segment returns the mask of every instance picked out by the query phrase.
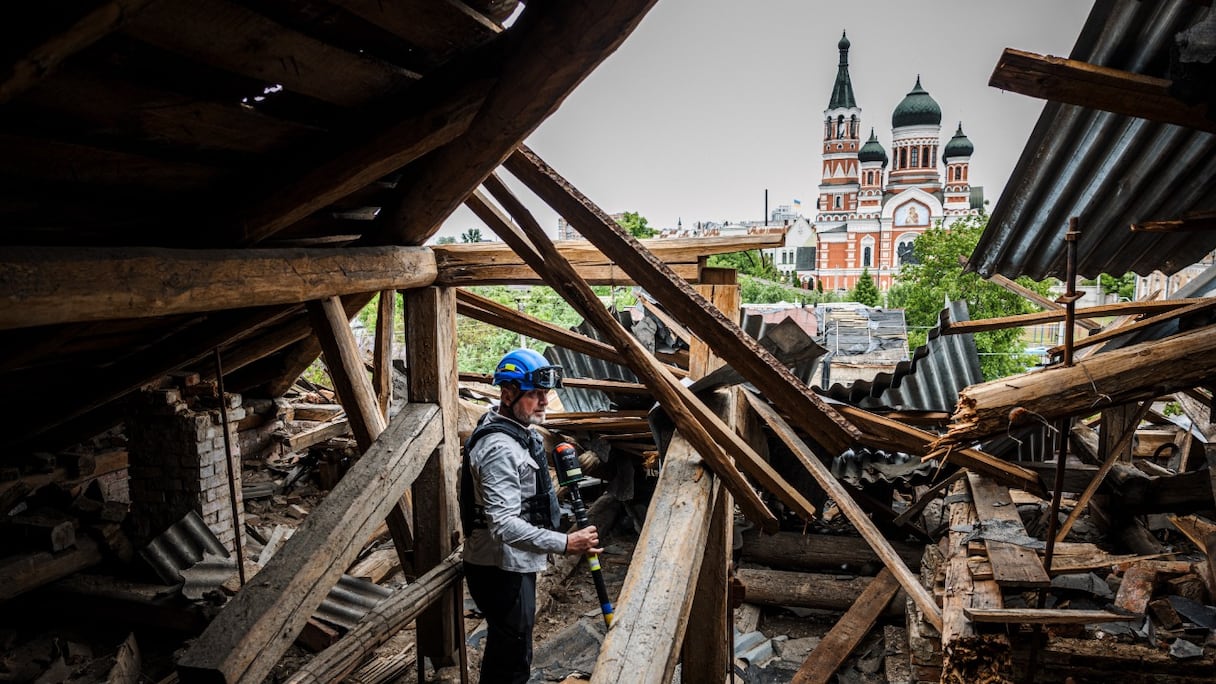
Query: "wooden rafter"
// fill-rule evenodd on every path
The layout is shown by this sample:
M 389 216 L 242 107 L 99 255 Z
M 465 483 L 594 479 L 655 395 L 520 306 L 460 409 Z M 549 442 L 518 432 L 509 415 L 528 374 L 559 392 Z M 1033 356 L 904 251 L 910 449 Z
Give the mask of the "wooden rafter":
M 1193 212 L 1176 219 L 1167 219 L 1143 221 L 1131 225 L 1131 232 L 1187 232 L 1216 230 L 1216 212 L 1207 211 L 1205 212 Z
M 1064 306 L 1041 295 L 1000 274 L 994 274 L 988 278 L 989 281 L 1025 298 L 1048 311 L 1064 311 Z M 1093 321 L 1080 319 L 1074 324 L 1090 331 L 1097 331 L 1101 329 L 1101 325 Z
M 413 181 L 394 205 L 382 211 L 383 241 L 399 244 L 422 244 L 463 201 L 565 98 L 586 76 L 630 35 L 656 0 L 570 0 L 556 3 L 531 3 L 505 37 L 512 39 L 501 59 L 497 60 L 499 79 L 467 132 L 414 165 L 409 174 Z
M 1064 310 L 1051 310 L 1047 311 L 985 319 L 953 322 L 947 320 L 940 328 L 941 334 L 962 334 L 1064 321 L 1066 317 Z M 1115 315 L 1120 316 L 1169 311 L 1197 303 L 1197 300 L 1161 300 L 1124 302 L 1077 309 L 1075 316 L 1083 319 L 1103 317 Z
M 0 329 L 123 318 L 140 318 L 228 309 L 239 303 L 242 307 L 297 303 L 330 296 L 427 285 L 433 282 L 436 271 L 432 251 L 424 247 L 379 247 L 371 248 L 243 250 L 179 250 L 148 248 L 8 248 L 0 259 L 0 298 L 6 304 L 0 311 Z
M 827 449 L 838 453 L 859 440 L 862 433 L 810 389 L 757 341 L 711 306 L 686 282 L 677 277 L 633 238 L 626 233 L 605 213 L 526 147 L 521 147 L 505 161 L 506 168 L 580 231 L 589 240 L 628 271 L 679 320 L 780 407 Z
M 1216 298 L 1206 298 L 1192 301 L 1183 306 L 1178 307 L 1134 323 L 1103 331 L 1073 343 L 1074 350 L 1095 345 L 1113 338 L 1127 334 L 1171 320 L 1216 308 Z M 1061 345 L 1048 349 L 1047 354 L 1062 354 L 1065 348 Z
M 999 59 L 989 82 L 990 86 L 1039 98 L 1216 133 L 1216 121 L 1209 117 L 1206 104 L 1188 105 L 1169 93 L 1170 80 L 1110 68 L 1069 59 L 1042 55 L 1006 48 Z

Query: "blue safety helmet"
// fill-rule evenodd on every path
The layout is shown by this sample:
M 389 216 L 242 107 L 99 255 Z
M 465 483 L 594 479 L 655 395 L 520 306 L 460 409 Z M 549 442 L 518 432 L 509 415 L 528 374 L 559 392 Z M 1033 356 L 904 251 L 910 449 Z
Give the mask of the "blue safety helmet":
M 563 372 L 560 366 L 552 365 L 538 352 L 525 348 L 518 348 L 506 354 L 498 364 L 493 375 L 493 385 L 499 385 L 505 382 L 517 382 L 522 392 L 536 389 L 553 389 L 561 386 Z

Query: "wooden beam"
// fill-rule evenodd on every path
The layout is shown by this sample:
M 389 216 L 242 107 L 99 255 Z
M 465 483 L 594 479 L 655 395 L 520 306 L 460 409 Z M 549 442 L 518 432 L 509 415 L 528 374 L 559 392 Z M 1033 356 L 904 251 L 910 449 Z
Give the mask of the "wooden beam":
M 18 95 L 28 90 L 56 71 L 62 62 L 118 30 L 153 0 L 110 0 L 91 10 L 61 33 L 47 38 L 11 63 L 0 78 L 0 105 L 8 102 Z
M 641 383 L 636 383 L 597 379 L 593 378 L 574 378 L 564 377 L 562 383 L 564 387 L 582 389 L 593 389 L 602 391 L 609 394 L 622 394 L 646 396 L 652 396 L 650 389 Z M 492 381 L 492 374 L 474 373 L 462 373 L 458 374 L 460 382 L 476 382 L 490 385 Z
M 181 682 L 262 681 L 361 549 L 362 545 L 421 471 L 425 461 L 443 437 L 438 407 L 427 404 L 407 404 L 373 445 L 349 470 L 288 541 L 259 573 L 257 581 L 248 584 L 229 601 L 199 638 L 195 640 L 177 662 Z
M 730 596 L 730 570 L 732 565 L 734 502 L 726 488 L 718 486 L 710 507 L 710 526 L 704 542 L 705 551 L 699 568 L 681 651 L 681 679 L 689 681 L 715 681 L 731 670 L 733 663 Z M 741 303 L 740 288 L 736 283 L 699 285 L 697 289 L 709 302 L 733 320 L 738 320 Z M 689 377 L 697 380 L 724 364 L 701 340 L 690 339 Z M 724 408 L 729 414 L 723 416 L 729 427 L 737 429 L 747 426 L 745 407 L 737 387 L 728 390 L 735 394 Z
M 948 322 L 940 328 L 941 334 L 962 334 L 1064 321 L 1067 315 L 1061 308 L 1047 311 L 985 319 L 953 322 Z M 1135 301 L 1081 308 L 1076 311 L 1076 316 L 1081 319 L 1085 319 L 1117 315 L 1118 316 L 1169 311 L 1194 304 L 1197 300 L 1160 300 L 1156 301 Z
M 619 364 L 625 364 L 621 354 L 612 346 L 542 320 L 466 290 L 458 289 L 456 293 L 457 313 L 491 325 L 597 358 Z
M 739 568 L 734 575 L 744 587 L 744 599 L 747 603 L 764 606 L 790 606 L 844 612 L 854 605 L 858 598 L 874 584 L 876 577 L 860 576 L 853 577 L 844 574 L 811 573 L 752 568 Z M 902 602 L 891 605 L 885 612 L 890 615 L 904 615 L 905 611 Z M 900 588 L 898 582 L 885 568 L 879 568 L 878 577 L 887 575 L 896 593 Z M 884 613 L 882 605 L 878 611 Z
M 325 354 L 327 368 L 335 389 L 345 409 L 351 430 L 360 449 L 364 451 L 370 449 L 386 428 L 387 420 L 381 413 L 357 343 L 349 326 L 347 314 L 338 297 L 308 303 L 309 314 L 319 343 Z M 390 509 L 386 520 L 403 567 L 408 567 L 410 563 L 409 551 L 414 547 L 412 531 L 409 526 L 410 498 L 407 490 Z
M 865 540 L 858 537 L 791 532 L 779 532 L 771 535 L 747 532 L 743 536 L 742 560 L 779 569 L 826 572 L 833 571 L 873 575 L 882 567 L 882 560 Z M 896 540 L 890 542 L 892 548 L 909 568 L 919 568 L 925 546 Z
M 987 280 L 1027 299 L 1047 311 L 1064 311 L 1064 306 L 1032 290 L 1021 285 L 1015 281 L 999 274 L 991 275 Z M 1074 325 L 1090 331 L 1097 331 L 1101 329 L 1101 324 L 1085 319 L 1078 319 Z
M 1216 133 L 1216 122 L 1209 118 L 1206 104 L 1189 105 L 1169 93 L 1171 81 L 1150 76 L 1053 56 L 1043 56 L 1006 47 L 999 59 L 989 82 L 990 86 L 1034 97 Z
M 480 243 L 433 245 L 438 272 L 435 285 L 544 284 L 544 279 L 503 243 L 486 242 Z M 745 250 L 777 247 L 783 245 L 784 235 L 763 234 L 732 237 L 684 238 L 679 240 L 661 239 L 647 239 L 639 241 L 688 282 L 697 282 L 699 277 L 699 262 L 707 256 Z M 588 282 L 594 285 L 634 285 L 632 277 L 586 240 L 555 241 L 556 248 L 573 264 Z
M 761 528 L 775 531 L 777 520 L 739 471 L 743 467 L 766 486 L 771 486 L 775 495 L 805 518 L 813 515 L 814 508 L 801 494 L 794 490 L 712 413 L 629 333 L 607 311 L 592 290 L 569 263 L 563 260 L 533 216 L 494 175 L 487 179 L 488 186 L 518 221 L 518 227 L 476 192 L 470 199 L 470 207 L 536 269 L 551 278 L 550 285 L 619 349 L 636 375 L 655 392 L 656 397 L 685 436 L 736 497 L 742 510 Z
M 417 617 L 428 607 L 441 600 L 447 591 L 460 585 L 461 571 L 461 555 L 457 552 L 449 556 L 409 584 L 395 591 L 332 646 L 314 656 L 298 671 L 286 680 L 286 684 L 323 684 L 342 680 L 352 672 L 378 647 L 386 642 Z
M 747 391 L 746 396 L 751 406 L 789 448 L 870 545 L 924 615 L 926 619 L 938 629 L 942 629 L 941 613 L 933 598 L 907 566 L 848 491 L 838 481 L 781 416 L 763 400 Z
M 373 383 L 379 408 L 386 421 L 389 417 L 389 409 L 392 399 L 392 383 L 393 369 L 392 365 L 395 310 L 397 294 L 393 289 L 380 292 L 377 304 L 377 317 L 373 358 Z
M 578 229 L 580 233 L 617 262 L 696 335 L 704 341 L 791 417 L 798 425 L 830 451 L 839 453 L 861 439 L 861 433 L 810 389 L 757 341 L 711 306 L 686 282 L 676 277 L 663 263 L 625 232 L 606 214 L 522 144 L 505 162 L 506 168 Z
M 1072 346 L 1074 350 L 1095 345 L 1113 338 L 1127 334 L 1171 320 L 1211 310 L 1216 307 L 1216 298 L 1208 298 L 1195 301 L 1184 306 L 1155 315 L 1136 322 L 1100 332 L 1083 339 L 1075 341 Z M 1047 349 L 1048 354 L 1055 355 L 1063 353 L 1064 349 L 1062 345 Z
M 297 303 L 337 295 L 423 286 L 433 282 L 436 273 L 433 253 L 426 247 L 384 247 L 339 249 L 195 250 L 144 248 L 34 248 L 8 247 L 0 259 L 0 302 L 0 330 L 62 323 L 127 318 L 141 318 L 259 306 Z
M 1070 367 L 1054 367 L 970 386 L 960 391 L 952 427 L 935 446 L 935 452 L 951 445 L 1000 434 L 1029 420 L 1049 421 L 1062 417 L 1089 414 L 1103 407 L 1154 398 L 1203 383 L 1213 376 L 1212 358 L 1216 358 L 1216 326 L 1207 326 L 1162 339 L 1144 342 L 1082 360 Z
M 791 680 L 791 684 L 826 684 L 833 679 L 836 672 L 870 630 L 886 607 L 898 593 L 899 583 L 889 570 L 884 569 L 857 597 L 843 617 L 838 620 L 812 651 Z
M 386 206 L 382 213 L 385 230 L 384 241 L 397 244 L 422 244 L 506 156 L 556 109 L 569 93 L 631 34 L 656 0 L 572 0 L 559 3 L 532 3 L 505 35 L 504 55 L 496 61 L 498 81 L 465 134 L 411 166 L 410 177 L 414 179 L 395 206 Z M 561 54 L 560 63 L 554 61 L 555 54 Z
M 0 562 L 0 602 L 19 596 L 31 590 L 101 563 L 103 559 L 102 549 L 92 539 L 82 536 L 71 549 L 55 553 L 40 551 L 7 555 Z
M 951 648 L 956 641 L 974 638 L 977 634 L 974 625 L 966 613 L 967 609 L 1002 608 L 1003 604 L 1001 590 L 995 581 L 974 578 L 969 568 L 966 538 L 976 522 L 975 508 L 965 496 L 969 490 L 966 481 L 959 480 L 951 490 L 951 502 L 948 506 L 950 524 L 945 555 L 945 593 L 943 597 L 943 610 L 944 626 L 939 628 L 943 650 Z
M 436 567 L 460 544 L 460 513 L 456 495 L 461 461 L 457 423 L 458 399 L 456 325 L 456 303 L 453 289 L 429 287 L 404 292 L 405 328 L 410 334 L 406 352 L 408 400 L 439 403 L 444 431 L 444 442 L 432 453 L 423 471 L 413 487 L 414 537 L 414 572 L 423 573 Z M 429 658 L 435 667 L 455 664 L 464 642 L 460 635 L 461 617 L 463 613 L 462 592 L 450 589 L 443 599 L 422 614 L 417 621 L 418 656 Z
M 712 522 L 713 508 L 721 480 L 708 472 L 701 456 L 681 432 L 677 431 L 670 443 L 616 607 L 614 623 L 603 641 L 591 680 L 593 684 L 616 684 L 620 682 L 668 682 L 672 678 L 688 626 L 688 620 Z M 719 393 L 722 415 L 729 415 L 730 394 Z

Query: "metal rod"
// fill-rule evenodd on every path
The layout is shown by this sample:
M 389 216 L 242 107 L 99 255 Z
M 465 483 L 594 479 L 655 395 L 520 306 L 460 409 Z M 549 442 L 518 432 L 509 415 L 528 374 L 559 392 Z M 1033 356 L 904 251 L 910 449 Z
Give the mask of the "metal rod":
M 232 450 L 227 411 L 227 401 L 223 383 L 223 374 L 219 347 L 214 347 L 214 361 L 219 397 L 220 413 L 225 449 L 225 458 L 234 535 L 233 545 L 236 554 L 239 582 L 242 587 L 246 582 L 244 563 L 244 555 L 237 502 L 237 497 L 235 479 L 235 468 L 232 461 Z
M 1064 336 L 1062 363 L 1065 368 L 1073 365 L 1073 350 L 1075 325 L 1077 261 L 1077 240 L 1080 234 L 1078 217 L 1070 217 L 1068 229 L 1065 236 L 1066 246 L 1066 278 Z M 1071 429 L 1071 418 L 1061 417 L 1057 424 L 1057 460 L 1049 513 L 1044 563 L 1045 569 L 1050 572 L 1054 557 L 1056 531 L 1059 525 L 1059 510 L 1061 506 L 1069 437 Z M 1035 625 L 1033 641 L 1027 667 L 1027 681 L 1033 682 L 1041 643 L 1042 625 Z M 1037 608 L 1045 607 L 1047 590 L 1038 590 Z

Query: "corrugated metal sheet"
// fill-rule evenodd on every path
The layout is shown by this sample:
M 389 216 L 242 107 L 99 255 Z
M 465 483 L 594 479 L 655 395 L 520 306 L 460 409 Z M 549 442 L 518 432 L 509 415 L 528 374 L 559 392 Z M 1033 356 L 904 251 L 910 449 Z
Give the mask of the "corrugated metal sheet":
M 543 354 L 549 361 L 562 366 L 566 377 L 587 378 L 635 383 L 639 380 L 627 367 L 556 346 L 549 346 Z M 596 390 L 561 388 L 557 392 L 565 412 L 594 412 L 610 410 L 613 406 L 613 400 L 603 392 Z M 605 341 L 596 329 L 585 321 L 573 330 L 595 340 Z M 616 314 L 617 319 L 628 331 L 633 327 L 632 315 L 628 310 Z M 643 408 L 649 406 L 650 402 L 642 399 L 642 406 L 620 406 L 619 402 L 629 402 L 628 398 L 621 396 L 616 408 Z
M 193 509 L 181 519 L 154 539 L 145 547 L 139 551 L 140 557 L 144 559 L 162 581 L 170 585 L 176 584 L 182 581 L 180 571 L 202 561 L 206 554 L 223 558 L 229 557 L 228 551 Z
M 815 390 L 832 398 L 867 409 L 887 409 L 917 411 L 954 411 L 960 389 L 982 381 L 977 351 L 972 334 L 954 335 L 941 335 L 939 326 L 929 331 L 927 343 L 914 351 L 911 359 L 897 364 L 894 371 L 877 374 L 872 381 L 857 381 L 846 386 L 836 383 L 826 390 L 816 386 Z M 956 301 L 949 304 L 943 315 L 948 313 L 952 321 L 969 320 L 969 314 L 965 301 Z
M 1133 222 L 1178 217 L 1189 212 L 1216 209 L 1216 134 L 1068 105 L 1047 103 L 969 263 L 982 275 L 1065 278 L 1065 234 L 1070 216 L 1080 216 L 1079 272 L 1086 277 L 1131 271 L 1145 275 L 1157 269 L 1172 275 L 1216 247 L 1216 232 L 1131 233 L 1128 226 Z M 1069 57 L 1083 62 L 1165 78 L 1173 36 L 1200 20 L 1211 9 L 1190 0 L 1142 2 L 1135 0 L 1097 0 Z

